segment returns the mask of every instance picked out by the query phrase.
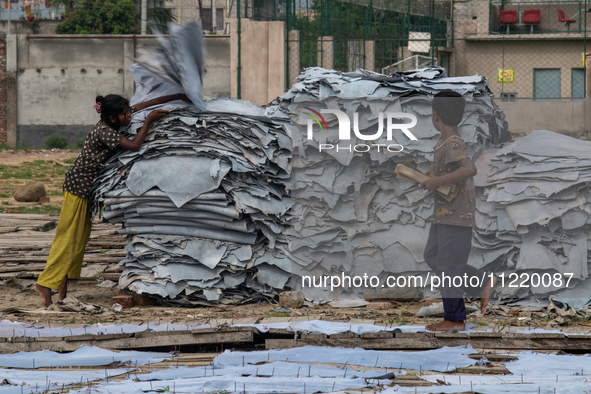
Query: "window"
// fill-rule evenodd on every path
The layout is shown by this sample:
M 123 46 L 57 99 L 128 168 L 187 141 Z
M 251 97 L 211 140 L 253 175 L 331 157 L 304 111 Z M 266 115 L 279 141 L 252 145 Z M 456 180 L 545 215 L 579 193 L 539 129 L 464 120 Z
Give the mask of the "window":
M 534 98 L 546 99 L 559 98 L 561 97 L 561 74 L 560 69 L 534 69 Z
M 584 98 L 586 94 L 586 72 L 584 68 L 571 68 L 571 98 Z
M 501 93 L 500 97 L 502 102 L 515 102 L 517 97 L 517 93 L 511 93 L 503 92 L 505 93 Z
M 208 31 L 212 30 L 212 8 L 201 8 L 201 17 L 203 25 L 203 30 Z M 217 30 L 224 30 L 224 8 L 216 8 L 216 26 Z

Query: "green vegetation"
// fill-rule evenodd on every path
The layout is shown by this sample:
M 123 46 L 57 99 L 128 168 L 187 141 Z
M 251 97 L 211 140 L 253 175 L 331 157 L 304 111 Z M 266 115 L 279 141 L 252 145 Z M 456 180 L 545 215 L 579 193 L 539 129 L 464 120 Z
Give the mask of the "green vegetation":
M 289 313 L 285 312 L 270 312 L 265 315 L 267 317 L 289 317 L 290 315 Z
M 64 149 L 68 147 L 68 142 L 66 138 L 53 134 L 47 138 L 44 144 L 44 148 L 47 149 Z
M 13 178 L 18 179 L 29 179 L 37 181 L 41 181 L 44 179 L 54 179 L 59 178 L 62 180 L 69 168 L 65 167 L 55 166 L 51 160 L 37 160 L 30 162 L 25 162 L 19 165 L 6 165 L 0 164 L 0 179 L 9 179 Z M 70 159 L 63 161 L 69 164 Z M 6 194 L 5 192 L 1 194 Z
M 141 0 L 83 0 L 79 1 L 69 0 L 55 0 L 54 6 L 61 5 L 65 6 L 65 12 L 61 15 L 66 19 L 56 27 L 56 34 L 140 34 L 140 9 Z M 163 7 L 160 1 L 154 0 L 148 0 L 148 33 L 156 33 L 152 26 L 160 32 L 167 33 L 167 23 L 175 20 L 171 9 Z
M 40 182 L 44 184 L 47 196 L 61 197 L 63 194 L 62 187 L 65 175 L 70 167 L 55 165 L 53 160 L 35 160 L 30 162 L 25 162 L 15 165 L 0 164 L 0 199 L 11 199 L 10 201 L 0 201 L 0 213 L 4 213 L 17 212 L 29 214 L 60 214 L 61 210 L 61 198 L 52 198 L 53 201 L 46 203 L 36 203 L 30 204 L 14 202 L 11 198 L 17 188 L 29 182 Z M 71 164 L 77 159 L 74 157 L 62 161 L 67 164 Z
M 25 214 L 61 214 L 61 207 L 56 207 L 48 205 L 43 205 L 41 206 L 28 207 L 22 206 L 12 206 L 8 208 L 6 207 L 0 207 L 0 213 L 4 213 L 17 212 Z
M 24 145 L 22 144 L 17 146 L 17 149 L 8 147 L 6 144 L 0 144 L 0 150 L 28 150 L 32 148 L 28 145 Z
M 388 324 L 391 325 L 405 325 L 410 323 L 410 321 L 409 320 L 401 319 L 395 319 L 397 320 L 390 319 L 389 321 L 388 319 Z
M 83 0 L 79 2 L 66 1 L 66 11 L 62 16 L 66 19 L 58 25 L 56 29 L 56 34 L 139 34 L 140 30 L 135 15 L 135 3 L 131 0 Z
M 85 138 L 77 137 L 75 140 L 75 147 L 81 149 L 84 147 L 85 142 Z

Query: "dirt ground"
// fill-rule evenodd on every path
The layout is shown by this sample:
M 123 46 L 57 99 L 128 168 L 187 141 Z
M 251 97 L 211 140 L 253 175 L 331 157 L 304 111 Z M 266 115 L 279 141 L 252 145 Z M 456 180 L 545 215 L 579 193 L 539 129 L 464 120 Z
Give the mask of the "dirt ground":
M 73 158 L 77 158 L 80 152 L 78 150 L 66 149 L 53 149 L 49 150 L 45 149 L 34 149 L 30 150 L 0 150 L 0 164 L 9 165 L 16 165 L 37 160 L 55 160 L 62 161 Z
M 305 307 L 292 311 L 285 311 L 276 304 L 183 308 L 171 308 L 159 306 L 136 308 L 119 313 L 111 312 L 110 298 L 116 295 L 116 286 L 109 288 L 98 287 L 99 278 L 88 278 L 70 281 L 68 293 L 83 302 L 103 306 L 103 314 L 90 315 L 75 313 L 19 312 L 14 309 L 30 311 L 43 307 L 39 297 L 33 290 L 34 280 L 14 278 L 0 283 L 0 318 L 28 322 L 45 321 L 66 323 L 133 322 L 151 321 L 160 319 L 174 322 L 203 321 L 220 318 L 273 317 L 307 316 L 310 320 L 317 319 L 340 321 L 349 321 L 353 319 L 362 319 L 368 322 L 397 325 L 421 325 L 437 322 L 440 318 L 416 318 L 417 310 L 433 301 L 393 302 L 393 307 L 384 311 L 365 308 L 334 308 L 328 305 Z M 62 164 L 72 163 L 80 152 L 72 150 L 0 150 L 0 212 L 21 211 L 25 213 L 59 213 L 62 201 L 61 186 L 68 167 Z M 478 326 L 499 327 L 509 326 L 559 328 L 566 327 L 576 327 L 581 331 L 590 332 L 591 328 L 585 316 L 561 317 L 555 314 L 546 315 L 542 312 L 525 312 L 515 308 L 504 312 L 497 309 L 483 317 L 469 316 L 467 322 Z M 31 181 L 43 182 L 51 199 L 51 203 L 18 203 L 11 197 L 16 187 Z
M 15 280 L 0 287 L 0 303 L 1 307 L 0 320 L 6 319 L 22 322 L 50 322 L 86 324 L 104 323 L 138 323 L 148 321 L 166 321 L 171 323 L 204 322 L 219 319 L 257 318 L 262 319 L 272 317 L 307 317 L 311 320 L 349 321 L 393 325 L 424 325 L 437 322 L 442 318 L 417 318 L 416 315 L 420 308 L 430 304 L 434 300 L 392 302 L 392 308 L 385 310 L 375 310 L 364 307 L 354 308 L 334 308 L 327 304 L 299 308 L 292 311 L 286 310 L 275 303 L 266 303 L 255 305 L 182 308 L 156 306 L 136 307 L 117 314 L 110 309 L 110 299 L 117 293 L 116 286 L 109 289 L 97 287 L 98 280 L 70 280 L 69 285 L 69 294 L 83 302 L 103 307 L 103 313 L 99 314 L 31 312 L 24 313 L 13 309 L 33 311 L 42 308 L 40 297 L 33 291 L 34 280 Z M 484 317 L 468 316 L 467 321 L 482 329 L 491 328 L 497 332 L 510 327 L 560 329 L 568 328 L 577 332 L 586 333 L 591 332 L 591 327 L 583 319 L 577 318 L 564 320 L 555 315 L 543 318 L 533 312 L 524 312 L 514 309 L 509 316 L 500 316 L 497 311 L 489 312 Z M 57 301 L 57 293 L 52 297 Z
M 57 149 L 47 150 L 43 149 L 27 150 L 6 150 L 0 150 L 0 212 L 41 213 L 59 213 L 63 202 L 62 186 L 65 174 L 71 164 L 78 156 L 80 152 L 76 150 L 66 149 Z M 47 196 L 51 199 L 49 203 L 31 202 L 18 202 L 12 197 L 17 188 L 30 182 L 39 182 L 44 184 Z

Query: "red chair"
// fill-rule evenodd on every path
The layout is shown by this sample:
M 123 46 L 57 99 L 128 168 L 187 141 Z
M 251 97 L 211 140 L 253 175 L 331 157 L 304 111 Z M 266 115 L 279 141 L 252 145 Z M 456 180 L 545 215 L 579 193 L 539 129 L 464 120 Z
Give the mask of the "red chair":
M 577 21 L 575 20 L 566 18 L 563 10 L 559 9 L 557 9 L 559 18 L 559 21 L 565 23 L 567 30 L 570 30 L 570 24 L 571 24 Z
M 507 30 L 507 33 L 509 33 L 509 29 L 510 25 L 518 23 L 517 22 L 517 11 L 515 10 L 501 10 L 500 13 L 500 22 L 501 26 L 505 25 Z
M 540 12 L 540 10 L 532 9 L 528 9 L 530 10 L 524 10 L 523 15 L 523 23 L 527 25 L 530 25 L 531 31 L 533 33 L 534 26 L 539 24 L 541 19 Z

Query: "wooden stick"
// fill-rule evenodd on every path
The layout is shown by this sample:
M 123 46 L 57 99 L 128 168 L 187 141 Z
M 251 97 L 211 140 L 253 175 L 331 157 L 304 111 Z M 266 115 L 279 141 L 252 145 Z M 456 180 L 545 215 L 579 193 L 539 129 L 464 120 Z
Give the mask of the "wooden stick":
M 402 164 L 397 166 L 394 173 L 407 179 L 420 183 L 425 181 L 429 179 L 429 177 L 423 173 L 406 165 Z M 449 195 L 452 191 L 452 186 L 455 190 L 455 186 L 450 184 L 446 184 L 438 187 L 437 191 L 445 195 Z

